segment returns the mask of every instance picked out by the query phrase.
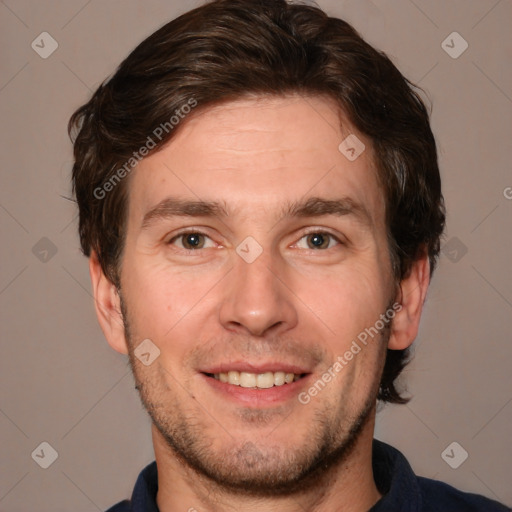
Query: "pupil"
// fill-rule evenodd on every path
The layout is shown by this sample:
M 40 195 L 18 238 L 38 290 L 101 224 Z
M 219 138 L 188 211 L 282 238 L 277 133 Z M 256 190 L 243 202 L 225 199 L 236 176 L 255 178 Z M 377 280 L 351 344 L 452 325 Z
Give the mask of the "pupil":
M 200 245 L 200 236 L 197 234 L 188 234 L 186 238 L 187 243 L 189 246 L 193 246 L 196 247 Z
M 323 235 L 319 234 L 316 234 L 311 237 L 311 243 L 316 247 L 320 247 L 323 245 L 325 240 L 324 239 Z

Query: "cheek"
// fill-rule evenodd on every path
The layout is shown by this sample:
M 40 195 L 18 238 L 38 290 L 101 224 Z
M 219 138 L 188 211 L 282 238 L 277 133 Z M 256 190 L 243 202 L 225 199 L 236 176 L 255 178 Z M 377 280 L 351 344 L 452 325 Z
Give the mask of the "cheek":
M 207 313 L 204 309 L 215 302 L 216 289 L 215 285 L 219 280 L 219 276 L 215 273 L 205 273 L 199 276 L 193 273 L 177 273 L 172 270 L 167 262 L 156 263 L 139 261 L 137 265 L 126 266 L 123 284 L 123 294 L 128 306 L 132 330 L 141 338 L 150 338 L 160 345 L 168 344 L 168 340 L 173 339 L 173 346 L 176 346 L 176 334 L 185 324 L 190 329 L 198 328 Z
M 379 317 L 384 312 L 387 305 L 388 286 L 381 273 L 377 270 L 372 270 L 366 265 L 354 264 L 320 276 L 317 275 L 315 279 L 303 279 L 301 286 L 301 291 L 297 295 L 304 298 L 303 302 L 307 307 L 303 309 L 315 312 L 318 318 L 329 330 L 337 345 L 336 350 L 342 349 L 345 344 L 349 344 L 360 332 L 374 324 Z

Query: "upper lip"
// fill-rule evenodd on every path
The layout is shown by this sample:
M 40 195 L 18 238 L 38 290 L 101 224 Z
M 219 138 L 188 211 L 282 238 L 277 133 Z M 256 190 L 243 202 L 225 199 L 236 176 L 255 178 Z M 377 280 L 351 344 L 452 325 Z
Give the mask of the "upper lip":
M 250 363 L 246 361 L 240 361 L 238 362 L 233 362 L 216 364 L 200 370 L 203 373 L 211 374 L 226 373 L 230 371 L 235 371 L 259 374 L 270 372 L 274 373 L 280 371 L 287 373 L 292 373 L 299 375 L 312 372 L 303 366 L 292 364 L 285 362 L 276 362 L 276 361 L 264 363 Z

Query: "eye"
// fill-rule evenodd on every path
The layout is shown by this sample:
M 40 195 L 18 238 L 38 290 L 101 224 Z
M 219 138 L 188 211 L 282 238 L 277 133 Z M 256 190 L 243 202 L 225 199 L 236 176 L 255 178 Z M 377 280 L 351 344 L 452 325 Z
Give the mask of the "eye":
M 333 235 L 329 233 L 320 231 L 318 232 L 313 232 L 303 236 L 296 245 L 302 249 L 311 249 L 315 250 L 320 249 L 322 250 L 329 249 L 341 242 Z
M 171 245 L 175 245 L 179 248 L 187 250 L 195 250 L 202 249 L 214 246 L 213 241 L 206 235 L 202 233 L 198 232 L 185 232 L 179 234 L 171 239 L 168 243 Z M 208 245 L 208 241 L 211 241 L 210 245 Z

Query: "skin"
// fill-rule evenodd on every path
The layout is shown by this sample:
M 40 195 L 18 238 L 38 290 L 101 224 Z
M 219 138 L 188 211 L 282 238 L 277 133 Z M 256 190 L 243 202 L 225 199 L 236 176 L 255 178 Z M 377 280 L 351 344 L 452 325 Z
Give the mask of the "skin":
M 352 128 L 330 99 L 319 97 L 288 96 L 245 99 L 208 108 L 187 118 L 167 147 L 143 160 L 130 178 L 127 234 L 120 272 L 121 292 L 104 275 L 94 253 L 89 262 L 98 318 L 109 344 L 120 353 L 128 353 L 142 399 L 153 420 L 153 440 L 159 472 L 158 506 L 161 510 L 236 511 L 367 511 L 381 496 L 373 480 L 371 450 L 374 427 L 376 397 L 387 347 L 403 350 L 415 340 L 429 279 L 428 258 L 419 258 L 398 289 L 393 279 L 385 229 L 385 206 L 372 158 L 371 141 Z M 216 365 L 232 365 L 241 361 L 264 365 L 286 362 L 307 369 L 308 376 L 294 384 L 294 395 L 276 402 L 235 400 L 216 389 L 201 371 Z M 394 300 L 402 305 L 390 327 L 373 339 L 306 405 L 296 398 L 317 381 L 349 347 L 358 334 L 376 322 Z M 284 205 L 313 197 L 330 200 L 348 197 L 367 211 L 367 217 L 352 214 L 297 217 L 283 215 Z M 185 200 L 219 201 L 228 213 L 202 217 L 154 215 L 144 228 L 144 216 L 169 196 Z M 352 133 L 365 143 L 366 150 L 352 163 L 338 149 L 339 143 Z M 148 337 L 161 353 L 149 367 L 142 364 L 132 353 L 140 342 Z M 250 235 L 263 251 L 252 263 L 247 263 L 235 250 Z M 184 250 L 191 238 L 177 236 L 185 228 L 207 235 L 199 239 L 203 248 Z M 332 233 L 318 240 L 313 233 Z M 319 460 L 327 464 L 313 470 Z M 320 249 L 311 242 L 321 240 Z

